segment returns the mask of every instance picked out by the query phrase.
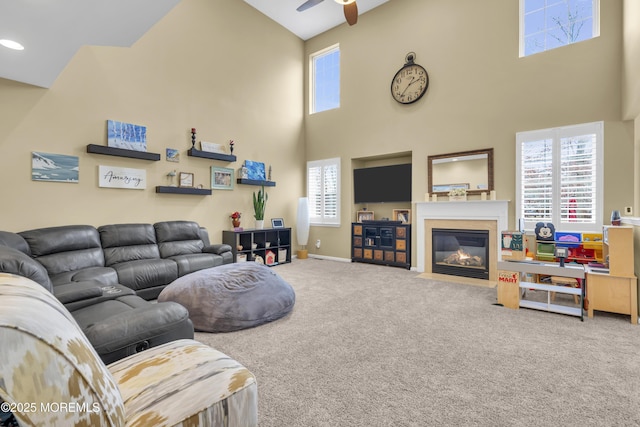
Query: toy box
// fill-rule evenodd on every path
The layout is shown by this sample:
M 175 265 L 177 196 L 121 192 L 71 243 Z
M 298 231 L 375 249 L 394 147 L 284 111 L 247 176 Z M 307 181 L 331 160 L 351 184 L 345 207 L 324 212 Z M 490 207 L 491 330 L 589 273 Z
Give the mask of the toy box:
M 524 233 L 517 231 L 501 231 L 501 252 L 503 260 L 522 260 L 526 259 L 526 249 L 527 239 Z
M 556 246 L 562 247 L 575 248 L 580 246 L 582 239 L 582 234 L 578 232 L 555 232 L 555 238 Z

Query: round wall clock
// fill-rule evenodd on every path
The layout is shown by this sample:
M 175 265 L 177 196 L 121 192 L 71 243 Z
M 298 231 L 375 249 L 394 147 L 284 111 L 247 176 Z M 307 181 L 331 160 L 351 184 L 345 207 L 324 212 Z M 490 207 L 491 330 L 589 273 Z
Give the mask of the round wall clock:
M 402 104 L 410 104 L 416 102 L 426 93 L 429 82 L 428 72 L 421 66 L 414 62 L 416 55 L 414 52 L 409 52 L 405 59 L 405 64 L 401 69 L 397 71 L 392 80 L 391 85 L 391 94 L 396 101 Z

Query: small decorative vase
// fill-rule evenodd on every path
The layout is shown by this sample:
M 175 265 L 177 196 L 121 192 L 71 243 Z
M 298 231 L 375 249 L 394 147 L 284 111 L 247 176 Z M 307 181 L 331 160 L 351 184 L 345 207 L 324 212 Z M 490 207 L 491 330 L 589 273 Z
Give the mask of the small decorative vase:
M 236 228 L 240 227 L 241 221 L 238 219 L 232 218 L 232 224 L 234 228 Z
M 460 196 L 449 196 L 449 201 L 465 201 L 467 200 L 467 196 L 466 195 L 462 195 Z
M 255 228 L 258 229 L 263 229 L 264 227 L 264 220 L 256 220 L 255 223 Z

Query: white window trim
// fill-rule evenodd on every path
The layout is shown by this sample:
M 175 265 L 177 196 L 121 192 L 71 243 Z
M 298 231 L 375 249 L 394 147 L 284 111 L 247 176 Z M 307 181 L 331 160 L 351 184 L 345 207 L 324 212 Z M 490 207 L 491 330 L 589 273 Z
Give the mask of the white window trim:
M 516 133 L 516 218 L 518 223 L 522 215 L 522 205 L 521 192 L 522 180 L 521 159 L 523 142 L 539 140 L 549 138 L 553 139 L 554 149 L 553 166 L 554 170 L 553 191 L 554 198 L 553 202 L 554 206 L 553 210 L 555 218 L 551 220 L 557 231 L 593 232 L 597 233 L 602 231 L 603 222 L 604 184 L 604 121 L 590 123 Z M 556 177 L 560 177 L 560 158 L 557 154 L 560 138 L 588 134 L 591 133 L 596 134 L 596 197 L 595 224 L 560 222 L 560 201 L 557 195 L 560 191 L 560 181 Z M 528 221 L 525 225 L 525 230 L 530 231 L 534 229 L 535 225 Z
M 525 45 L 524 22 L 525 0 L 519 0 L 519 57 L 521 58 L 534 55 L 536 54 L 525 55 Z M 592 12 L 593 23 L 592 34 L 592 38 L 600 37 L 600 0 L 593 1 Z M 541 52 L 536 53 L 540 53 L 555 49 L 557 48 L 553 48 L 551 49 L 546 49 Z
M 340 49 L 339 43 L 333 45 L 328 47 L 309 55 L 309 101 L 309 114 L 315 114 L 315 74 L 314 59 L 317 57 L 322 56 L 336 50 Z M 319 112 L 330 111 L 331 110 L 324 110 Z M 339 108 L 339 106 L 335 108 Z
M 314 217 L 311 204 L 310 205 L 310 225 L 314 226 L 337 227 L 341 227 L 341 162 L 340 158 L 329 158 L 331 159 L 326 159 L 307 162 L 307 196 L 311 202 L 308 186 L 309 182 L 308 178 L 309 174 L 309 169 L 315 167 L 320 167 L 322 168 L 329 165 L 337 165 L 337 170 L 336 183 L 337 187 L 336 202 L 336 218 Z

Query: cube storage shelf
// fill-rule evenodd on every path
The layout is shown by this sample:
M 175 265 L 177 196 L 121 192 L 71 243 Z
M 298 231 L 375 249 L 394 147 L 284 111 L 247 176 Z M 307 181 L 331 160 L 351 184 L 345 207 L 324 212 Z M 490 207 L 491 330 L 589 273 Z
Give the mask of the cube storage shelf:
M 352 235 L 351 258 L 353 262 L 361 262 L 386 265 L 391 266 L 402 267 L 407 269 L 411 269 L 411 256 L 410 252 L 411 246 L 411 228 L 410 224 L 403 224 L 398 221 L 368 221 L 361 223 L 352 223 Z
M 223 243 L 232 246 L 233 262 L 237 262 L 241 258 L 246 257 L 246 261 L 255 261 L 256 256 L 260 256 L 264 260 L 266 265 L 275 265 L 291 262 L 291 228 L 270 228 L 266 229 L 223 230 Z M 270 251 L 275 255 L 275 264 L 267 264 L 267 252 Z M 256 248 L 251 247 L 254 243 Z M 267 242 L 270 246 L 267 248 Z

